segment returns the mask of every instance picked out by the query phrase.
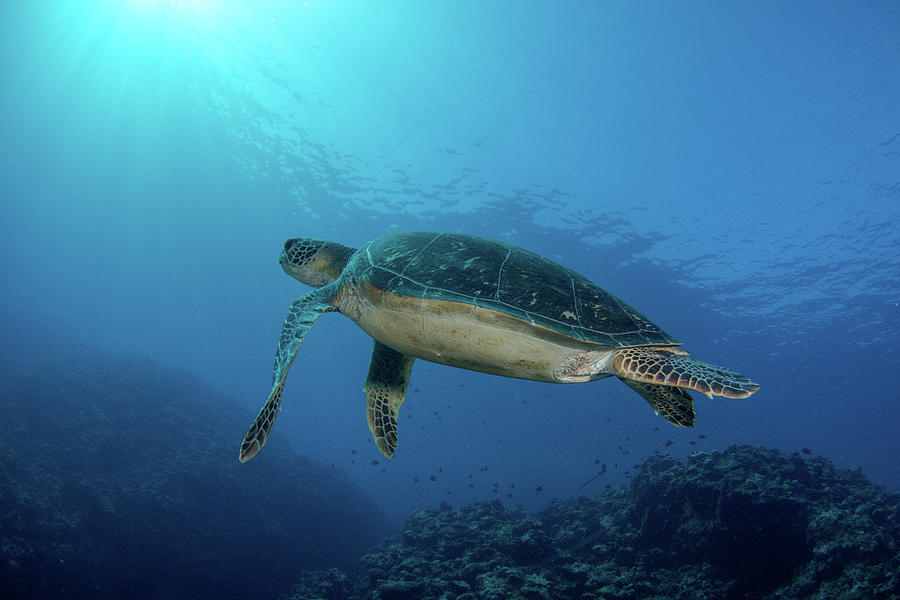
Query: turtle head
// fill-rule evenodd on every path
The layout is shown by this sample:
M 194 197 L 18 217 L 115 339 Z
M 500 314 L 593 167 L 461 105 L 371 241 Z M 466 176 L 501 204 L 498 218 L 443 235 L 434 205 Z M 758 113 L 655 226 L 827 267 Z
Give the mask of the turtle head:
M 279 262 L 286 273 L 305 284 L 315 287 L 320 287 L 328 284 L 339 278 L 349 259 L 356 250 L 333 242 L 309 238 L 291 238 L 285 242 L 283 251 L 279 258 Z

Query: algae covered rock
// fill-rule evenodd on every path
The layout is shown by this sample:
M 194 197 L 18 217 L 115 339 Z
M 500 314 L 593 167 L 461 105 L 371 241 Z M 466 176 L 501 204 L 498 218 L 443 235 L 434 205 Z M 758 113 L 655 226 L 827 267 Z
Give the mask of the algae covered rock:
M 705 562 L 713 566 L 721 579 L 738 581 L 746 593 L 755 596 L 772 591 L 790 581 L 793 571 L 810 560 L 812 552 L 806 532 L 808 520 L 815 511 L 814 500 L 821 496 L 820 486 L 809 487 L 809 471 L 802 458 L 781 458 L 777 452 L 750 448 L 735 448 L 724 454 L 696 454 L 684 462 L 656 456 L 645 462 L 632 487 L 632 524 L 638 531 L 637 544 L 645 551 L 660 549 L 657 560 L 663 566 Z
M 658 456 L 646 460 L 632 486 L 632 524 L 638 532 L 638 544 L 643 550 L 660 549 L 659 562 L 667 566 L 699 561 L 712 566 L 718 579 L 736 581 L 737 592 L 759 598 L 784 587 L 793 589 L 806 580 L 819 587 L 834 579 L 843 581 L 866 574 L 857 584 L 880 580 L 884 585 L 872 587 L 872 598 L 896 588 L 895 567 L 900 567 L 898 498 L 872 485 L 857 471 L 840 471 L 824 458 L 805 460 L 798 454 L 787 456 L 774 450 L 733 446 L 723 453 L 698 453 L 683 461 Z
M 900 498 L 872 485 L 857 471 L 839 471 L 828 460 L 745 446 L 735 446 L 721 452 L 697 453 L 683 461 L 660 455 L 646 459 L 628 488 L 610 489 L 593 498 L 569 498 L 554 502 L 537 515 L 495 502 L 413 513 L 401 535 L 364 557 L 362 574 L 345 594 L 332 600 L 378 599 L 493 600 L 617 599 L 684 600 L 900 598 Z M 293 598 L 309 598 L 306 579 L 297 586 Z

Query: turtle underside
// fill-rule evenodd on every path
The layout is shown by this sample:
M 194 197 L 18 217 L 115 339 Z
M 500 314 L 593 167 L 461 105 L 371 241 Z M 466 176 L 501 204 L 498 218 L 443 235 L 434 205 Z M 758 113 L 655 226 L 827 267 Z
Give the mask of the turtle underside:
M 583 276 L 535 253 L 502 242 L 461 234 L 443 234 L 431 232 L 408 232 L 383 236 L 365 245 L 353 258 L 347 269 L 356 279 L 366 281 L 376 288 L 398 295 L 470 304 L 499 312 L 585 342 L 614 346 L 653 345 L 674 346 L 680 344 L 630 305 L 594 284 Z

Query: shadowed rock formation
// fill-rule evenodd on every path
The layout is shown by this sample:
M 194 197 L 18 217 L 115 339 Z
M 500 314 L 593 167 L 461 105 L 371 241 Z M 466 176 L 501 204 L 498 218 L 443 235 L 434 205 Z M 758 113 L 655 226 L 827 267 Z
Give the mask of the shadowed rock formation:
M 245 428 L 246 412 L 187 374 L 144 361 L 80 356 L 76 366 L 43 365 L 22 373 L 0 368 L 0 577 L 5 598 L 203 598 L 274 597 L 289 590 L 304 568 L 353 567 L 348 557 L 358 556 L 386 534 L 374 504 L 339 473 L 273 447 L 274 455 L 245 466 L 237 462 L 236 449 Z

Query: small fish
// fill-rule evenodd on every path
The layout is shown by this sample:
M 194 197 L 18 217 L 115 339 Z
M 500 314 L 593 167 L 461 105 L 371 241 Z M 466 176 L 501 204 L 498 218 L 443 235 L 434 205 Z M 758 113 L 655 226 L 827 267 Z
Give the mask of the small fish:
M 538 486 L 535 488 L 535 492 L 536 494 L 541 492 L 543 491 L 543 487 L 542 486 Z
M 667 439 L 664 445 L 667 447 L 669 447 L 674 444 L 674 441 L 671 439 Z
M 436 481 L 436 479 L 437 479 L 435 475 L 431 475 L 429 479 L 432 481 Z
M 380 462 L 376 459 L 377 460 L 372 460 L 371 464 L 374 465 L 378 465 L 379 463 Z
M 806 455 L 811 455 L 812 453 L 812 452 L 809 448 L 803 447 L 805 448 L 802 448 L 801 452 Z

